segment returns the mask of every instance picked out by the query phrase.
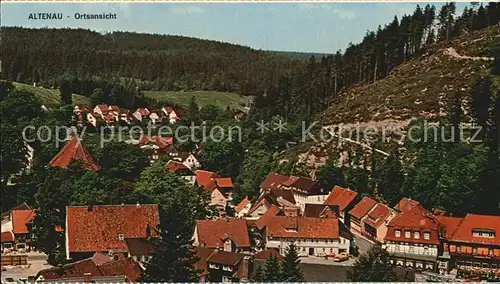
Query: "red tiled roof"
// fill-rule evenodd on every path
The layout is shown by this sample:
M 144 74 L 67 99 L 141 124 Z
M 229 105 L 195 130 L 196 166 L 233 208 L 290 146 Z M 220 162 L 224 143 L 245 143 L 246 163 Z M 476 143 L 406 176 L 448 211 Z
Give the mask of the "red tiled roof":
M 105 111 L 108 110 L 108 105 L 104 104 L 100 104 L 102 105 L 97 105 L 97 106 L 101 111 Z
M 67 264 L 60 267 L 56 267 L 42 270 L 37 274 L 42 276 L 44 280 L 68 279 L 69 278 L 82 277 L 86 274 L 89 276 L 102 276 L 102 275 L 98 267 L 91 258 L 90 258 L 72 263 Z
M 246 197 L 239 203 L 235 206 L 235 212 L 239 213 L 247 204 L 249 204 L 248 196 Z
M 1 232 L 1 240 L 2 244 L 4 242 L 13 242 L 14 240 L 14 235 L 12 231 L 8 231 L 6 232 Z
M 441 225 L 437 219 L 420 205 L 416 205 L 409 209 L 398 214 L 389 222 L 387 234 L 385 239 L 387 240 L 409 242 L 435 244 L 439 244 L 438 231 Z M 414 239 L 412 233 L 410 238 L 405 238 L 405 231 L 410 231 L 429 232 L 430 236 L 429 240 L 425 240 L 422 235 L 418 240 Z M 400 238 L 395 236 L 395 230 L 401 230 Z
M 216 251 L 212 248 L 197 247 L 195 248 L 196 252 L 196 257 L 200 258 L 198 260 L 196 264 L 195 262 L 194 268 L 198 270 L 202 270 L 200 273 L 200 277 L 203 276 L 208 275 L 208 272 L 207 259 Z
M 113 250 L 123 250 L 127 251 L 127 246 L 125 240 L 119 240 L 119 234 L 123 234 L 125 238 L 147 238 L 147 228 L 149 224 L 151 236 L 157 236 L 157 229 L 159 222 L 158 205 L 98 205 L 93 207 L 90 212 L 88 206 L 69 206 L 66 208 L 67 228 L 67 250 L 70 252 L 93 252 Z
M 272 257 L 276 258 L 279 261 L 283 260 L 284 258 L 283 256 L 279 254 L 279 253 L 276 249 L 270 248 L 271 249 L 266 249 L 255 254 L 254 259 L 262 260 L 266 260 Z
M 232 252 L 217 250 L 219 251 L 216 251 L 208 257 L 207 262 L 215 263 L 230 266 L 236 266 L 238 263 L 244 256 L 243 254 Z
M 282 184 L 284 182 L 288 180 L 290 178 L 287 176 L 272 172 L 270 173 L 269 173 L 265 180 L 261 183 L 260 187 L 263 189 L 270 189 L 275 188 Z
M 303 217 L 313 217 L 317 218 L 322 217 L 333 217 L 338 218 L 339 216 L 339 209 L 338 205 L 313 204 L 306 203 L 304 209 Z
M 473 214 L 469 213 L 464 217 L 462 221 L 457 228 L 450 239 L 452 241 L 461 242 L 482 244 L 493 245 L 497 246 L 500 245 L 500 216 L 484 215 Z M 473 230 L 484 230 L 489 231 L 494 233 L 494 237 L 479 237 L 473 236 Z
M 215 180 L 217 187 L 222 188 L 232 188 L 233 186 L 233 184 L 231 178 L 222 178 L 217 177 Z
M 383 204 L 379 203 L 377 203 L 369 212 L 363 219 L 363 222 L 373 227 L 373 228 L 377 228 L 383 224 L 391 214 L 391 209 L 387 206 Z
M 266 236 L 293 238 L 312 238 L 335 239 L 339 239 L 339 220 L 335 218 L 320 218 L 298 217 L 276 216 L 270 219 L 266 227 Z
M 54 166 L 63 168 L 67 168 L 71 162 L 75 160 L 79 162 L 88 170 L 99 170 L 100 166 L 96 164 L 90 154 L 80 141 L 76 137 L 72 137 L 70 141 L 68 141 L 60 151 L 49 163 L 50 166 Z
M 325 201 L 324 204 L 329 205 L 338 205 L 340 209 L 340 211 L 344 211 L 349 205 L 350 203 L 354 201 L 358 193 L 347 188 L 343 188 L 339 186 L 335 186 Z
M 418 201 L 403 197 L 400 201 L 399 201 L 395 207 L 395 209 L 401 212 L 411 209 L 411 208 L 420 204 Z
M 257 199 L 257 201 L 253 204 L 248 213 L 249 214 L 251 214 L 263 204 L 268 208 L 270 208 L 273 203 L 272 203 L 268 200 L 270 199 L 269 195 L 265 194 L 263 195 Z
M 131 258 L 107 262 L 103 264 L 98 267 L 100 271 L 103 276 L 126 276 L 127 280 L 131 282 L 135 282 L 140 275 L 142 270 L 138 263 Z
M 282 183 L 283 186 L 288 187 L 295 188 L 306 192 L 310 194 L 314 193 L 317 182 L 309 178 L 301 177 L 291 176 L 288 180 Z
M 370 211 L 370 209 L 374 207 L 377 203 L 377 202 L 369 197 L 366 196 L 361 199 L 361 201 L 356 204 L 353 209 L 349 211 L 349 214 L 354 217 L 360 220 L 362 218 Z
M 238 248 L 246 248 L 250 246 L 250 242 L 246 220 L 242 219 L 233 219 L 231 220 L 197 220 L 197 234 L 200 246 L 203 246 L 211 248 L 222 247 L 224 243 L 223 239 L 227 237 L 231 239 Z
M 460 224 L 462 222 L 463 218 L 456 217 L 442 216 L 440 215 L 435 218 L 439 221 L 443 228 L 443 234 L 446 239 L 447 239 L 451 238 L 453 234 Z
M 142 115 L 140 116 L 145 116 L 149 114 L 150 113 L 148 109 L 146 108 L 138 108 L 136 111 L 140 114 Z
M 26 223 L 32 220 L 35 216 L 35 214 L 33 210 L 15 210 L 11 211 L 12 218 L 13 232 L 15 234 L 26 234 L 29 232 Z
M 148 145 L 148 144 L 151 145 L 152 144 L 157 146 L 162 149 L 173 144 L 173 137 L 167 137 L 155 136 L 151 137 L 147 136 L 144 136 L 140 139 L 138 144 L 141 146 Z
M 75 104 L 77 105 L 74 105 L 78 107 L 80 111 L 87 111 L 87 112 L 92 110 L 89 106 L 82 104 Z
M 116 105 L 112 105 L 108 107 L 110 108 L 108 109 L 115 111 L 120 111 L 120 108 Z
M 177 161 L 171 160 L 167 163 L 167 168 L 168 172 L 173 173 L 181 172 L 184 171 L 190 171 L 190 169 L 182 163 Z
M 280 214 L 280 208 L 274 204 L 273 203 L 269 209 L 268 209 L 264 215 L 260 216 L 260 217 L 255 223 L 255 227 L 259 228 L 257 229 L 261 229 L 263 228 L 267 225 L 271 218 L 278 215 L 279 212 Z
M 214 190 L 217 186 L 215 182 L 214 183 L 214 178 L 217 177 L 217 174 L 213 172 L 202 170 L 197 170 L 196 172 L 195 170 L 196 179 L 196 183 L 204 189 L 210 191 Z
M 44 280 L 60 281 L 87 277 L 104 276 L 125 276 L 128 282 L 136 282 L 137 279 L 142 271 L 138 263 L 131 258 L 123 258 L 118 260 L 114 260 L 108 256 L 104 255 L 105 258 L 100 259 L 95 257 L 96 256 L 72 263 L 66 264 L 61 267 L 57 267 L 41 270 L 36 277 L 42 276 Z
M 277 188 L 273 188 L 269 190 L 269 194 L 276 202 L 278 199 L 278 197 L 280 197 L 289 202 L 293 204 L 297 203 L 296 202 L 292 191 L 284 189 Z

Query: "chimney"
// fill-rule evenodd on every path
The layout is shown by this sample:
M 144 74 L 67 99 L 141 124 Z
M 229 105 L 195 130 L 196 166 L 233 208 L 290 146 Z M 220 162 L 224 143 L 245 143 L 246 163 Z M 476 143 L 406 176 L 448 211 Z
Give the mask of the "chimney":
M 149 223 L 148 223 L 146 227 L 146 235 L 148 238 L 151 234 L 151 229 Z
M 140 207 L 140 203 L 138 202 L 137 201 L 136 207 Z
M 89 204 L 88 207 L 88 212 L 92 212 L 93 208 L 93 204 Z

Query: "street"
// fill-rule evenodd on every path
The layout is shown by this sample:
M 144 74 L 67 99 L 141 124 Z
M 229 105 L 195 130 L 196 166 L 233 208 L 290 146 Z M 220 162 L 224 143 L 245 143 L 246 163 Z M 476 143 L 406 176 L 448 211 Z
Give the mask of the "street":
M 2 271 L 1 276 L 1 280 L 3 284 L 6 278 L 12 278 L 16 281 L 23 278 L 27 279 L 30 276 L 35 276 L 41 270 L 52 267 L 47 264 L 47 255 L 42 253 L 34 252 L 28 252 L 24 255 L 28 255 L 28 264 L 20 266 L 5 266 L 6 271 Z

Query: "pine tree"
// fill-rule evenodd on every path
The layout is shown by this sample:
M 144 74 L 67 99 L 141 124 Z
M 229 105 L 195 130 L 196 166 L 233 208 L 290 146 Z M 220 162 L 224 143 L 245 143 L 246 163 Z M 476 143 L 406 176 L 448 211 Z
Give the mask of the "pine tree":
M 266 282 L 277 282 L 282 281 L 281 277 L 282 275 L 280 265 L 277 259 L 273 256 L 269 257 L 271 258 L 268 258 L 265 264 L 264 273 L 264 279 L 262 279 Z
M 300 261 L 296 245 L 292 243 L 289 246 L 286 251 L 284 260 L 281 263 L 281 280 L 285 282 L 300 282 L 304 281 L 304 276 L 302 271 L 300 267 L 299 268 Z
M 347 272 L 347 277 L 350 281 L 357 282 L 387 282 L 398 281 L 397 276 L 393 270 L 391 264 L 389 264 L 389 254 L 378 245 L 374 245 L 368 252 L 364 253 L 357 259 L 355 263 Z
M 264 271 L 262 267 L 262 265 L 261 265 L 257 267 L 252 276 L 251 280 L 254 282 L 263 282 L 265 278 Z
M 71 84 L 69 80 L 70 79 L 64 78 L 61 81 L 60 88 L 59 86 L 60 92 L 61 103 L 64 105 L 71 105 L 72 101 L 72 97 Z

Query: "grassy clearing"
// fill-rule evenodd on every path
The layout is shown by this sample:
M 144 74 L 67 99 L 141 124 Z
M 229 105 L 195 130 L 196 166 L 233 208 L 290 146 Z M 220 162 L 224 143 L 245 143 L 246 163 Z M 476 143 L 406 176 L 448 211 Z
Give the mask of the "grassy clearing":
M 32 93 L 39 99 L 41 103 L 47 107 L 51 108 L 55 108 L 60 106 L 60 95 L 59 90 L 55 89 L 49 89 L 41 87 L 35 87 L 31 85 L 21 83 L 13 82 L 13 83 L 17 90 L 24 91 Z M 83 104 L 90 105 L 90 99 L 84 96 L 76 94 L 72 95 L 73 104 Z
M 161 102 L 169 102 L 187 106 L 192 96 L 196 96 L 195 97 L 199 106 L 203 106 L 209 104 L 213 104 L 220 108 L 225 109 L 228 105 L 232 108 L 235 108 L 245 106 L 251 102 L 252 98 L 251 96 L 243 96 L 235 93 L 231 93 L 211 91 L 171 91 L 167 92 L 159 91 L 145 91 L 144 93 L 146 97 L 153 98 Z

